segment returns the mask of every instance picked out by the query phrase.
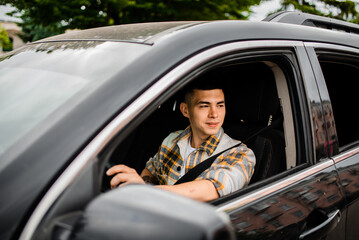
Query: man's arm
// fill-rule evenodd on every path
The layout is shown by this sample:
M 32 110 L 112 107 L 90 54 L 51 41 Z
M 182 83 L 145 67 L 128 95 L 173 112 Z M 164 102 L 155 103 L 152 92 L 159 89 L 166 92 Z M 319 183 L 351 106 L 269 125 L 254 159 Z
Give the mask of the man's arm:
M 197 200 L 202 201 L 208 201 L 213 200 L 219 197 L 219 195 L 214 185 L 211 181 L 207 180 L 198 180 L 196 181 L 192 181 L 176 185 L 157 185 L 156 187 L 187 197 Z
M 155 187 L 165 190 L 181 195 L 187 197 L 201 201 L 209 201 L 215 199 L 219 197 L 219 195 L 214 185 L 211 181 L 207 180 L 201 180 L 197 181 L 193 181 L 176 185 L 158 185 Z M 141 176 L 144 180 L 146 182 L 153 184 L 158 184 L 157 179 L 151 174 L 149 170 L 145 168 L 142 172 Z
M 149 170 L 145 168 L 142 172 L 141 175 L 141 176 L 145 183 L 148 183 L 157 185 L 159 184 L 157 178 L 154 176 L 152 174 Z
M 209 201 L 219 197 L 219 195 L 214 185 L 211 181 L 207 180 L 199 180 L 197 181 L 193 181 L 176 185 L 158 185 L 155 187 L 165 190 L 187 197 L 197 200 L 202 201 Z M 145 184 L 145 181 L 156 185 L 156 178 L 146 169 L 142 170 L 141 176 L 137 174 L 136 170 L 133 169 L 124 165 L 116 165 L 108 170 L 106 173 L 109 177 L 110 176 L 114 175 L 110 183 L 112 188 L 117 187 L 120 183 L 122 187 L 123 186 L 128 184 L 133 183 Z

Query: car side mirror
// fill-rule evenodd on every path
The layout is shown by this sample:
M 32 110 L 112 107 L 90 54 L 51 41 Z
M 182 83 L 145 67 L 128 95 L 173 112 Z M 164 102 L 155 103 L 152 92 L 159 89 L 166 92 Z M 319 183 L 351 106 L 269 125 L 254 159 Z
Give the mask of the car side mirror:
M 74 240 L 89 239 L 167 239 L 234 239 L 234 234 L 228 216 L 221 212 L 216 211 L 215 208 L 207 204 L 199 202 L 147 185 L 131 185 L 113 190 L 103 194 L 96 198 L 87 206 L 83 215 L 74 228 L 70 238 Z

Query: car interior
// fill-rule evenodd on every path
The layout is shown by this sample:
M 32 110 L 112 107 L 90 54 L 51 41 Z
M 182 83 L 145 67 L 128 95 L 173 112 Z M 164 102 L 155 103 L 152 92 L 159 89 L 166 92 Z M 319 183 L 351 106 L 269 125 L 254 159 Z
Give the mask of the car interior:
M 295 141 L 285 141 L 294 134 L 292 113 L 286 77 L 280 67 L 273 62 L 263 61 L 252 61 L 254 62 L 227 63 L 208 70 L 200 77 L 215 78 L 223 82 L 226 105 L 226 118 L 223 126 L 224 130 L 230 137 L 242 141 L 254 151 L 256 158 L 256 167 L 250 183 L 251 184 L 278 174 L 296 165 Z M 143 121 L 114 149 L 109 158 L 106 168 L 119 164 L 124 164 L 135 169 L 140 174 L 149 158 L 155 155 L 163 139 L 171 132 L 185 129 L 189 124 L 188 119 L 181 115 L 179 108 L 182 97 L 182 92 L 178 91 L 162 103 Z M 104 176 L 102 186 L 103 192 L 109 188 L 110 177 Z

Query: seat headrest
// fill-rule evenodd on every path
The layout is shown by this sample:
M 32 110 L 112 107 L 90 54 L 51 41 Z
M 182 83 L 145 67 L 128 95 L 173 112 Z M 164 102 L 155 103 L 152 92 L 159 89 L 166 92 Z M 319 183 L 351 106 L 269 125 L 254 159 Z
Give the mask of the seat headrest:
M 250 64 L 246 64 L 238 65 L 226 73 L 227 77 L 230 79 L 227 83 L 227 88 L 225 89 L 226 95 L 227 117 L 233 118 L 237 120 L 241 120 L 245 122 L 261 122 L 268 121 L 270 115 L 275 115 L 280 107 L 275 81 L 274 76 L 270 68 L 263 63 L 252 63 Z

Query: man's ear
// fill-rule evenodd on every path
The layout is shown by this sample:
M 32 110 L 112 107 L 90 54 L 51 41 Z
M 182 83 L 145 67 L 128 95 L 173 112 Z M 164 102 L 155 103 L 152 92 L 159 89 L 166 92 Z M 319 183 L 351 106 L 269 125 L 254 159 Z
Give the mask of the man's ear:
M 185 117 L 189 118 L 189 112 L 188 105 L 186 103 L 182 102 L 180 105 L 180 110 Z

